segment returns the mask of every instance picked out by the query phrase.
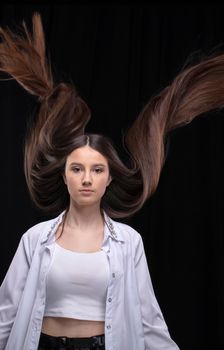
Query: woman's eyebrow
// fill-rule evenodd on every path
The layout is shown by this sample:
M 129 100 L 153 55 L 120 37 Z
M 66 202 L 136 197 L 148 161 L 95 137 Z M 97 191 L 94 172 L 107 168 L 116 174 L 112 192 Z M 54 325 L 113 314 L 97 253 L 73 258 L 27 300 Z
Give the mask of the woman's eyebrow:
M 77 162 L 73 162 L 69 164 L 72 165 L 77 165 L 82 166 L 85 164 Z M 105 167 L 105 164 L 99 163 L 94 163 L 96 164 L 92 164 L 92 166 L 100 166 Z

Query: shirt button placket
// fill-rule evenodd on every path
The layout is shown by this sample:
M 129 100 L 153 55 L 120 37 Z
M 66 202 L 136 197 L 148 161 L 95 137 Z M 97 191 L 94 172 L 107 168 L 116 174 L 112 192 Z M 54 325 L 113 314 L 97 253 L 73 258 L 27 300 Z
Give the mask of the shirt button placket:
M 114 286 L 115 280 L 114 281 L 115 273 L 113 272 L 115 268 L 114 267 L 113 253 L 111 248 L 109 245 L 106 250 L 106 251 L 109 261 L 111 273 L 110 275 L 111 279 L 108 288 L 108 295 L 107 299 L 106 316 L 105 323 L 106 321 L 106 331 L 109 343 L 112 343 L 112 338 L 111 340 L 112 334 L 112 321 L 114 309 L 113 306 L 114 306 L 113 303 Z

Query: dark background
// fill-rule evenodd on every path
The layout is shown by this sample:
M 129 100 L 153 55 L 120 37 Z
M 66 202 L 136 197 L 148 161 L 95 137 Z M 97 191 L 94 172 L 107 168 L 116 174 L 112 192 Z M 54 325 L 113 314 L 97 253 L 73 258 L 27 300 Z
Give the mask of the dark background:
M 150 97 L 164 88 L 185 65 L 193 63 L 200 57 L 224 50 L 224 3 L 220 2 L 176 2 L 76 2 L 72 4 L 37 4 L 0 4 L 0 25 L 16 29 L 23 19 L 30 25 L 32 12 L 39 11 L 42 16 L 48 50 L 56 78 L 74 81 L 81 96 L 86 100 L 92 111 L 92 118 L 86 130 L 106 134 L 114 140 L 121 157 L 125 157 L 120 138 Z M 224 350 L 223 269 L 223 217 L 224 111 L 207 113 L 190 124 L 171 133 L 168 157 L 162 172 L 159 185 L 156 192 L 137 215 L 127 222 L 142 234 L 155 292 L 172 337 L 182 350 Z M 29 198 L 23 172 L 23 144 L 28 120 L 35 114 L 36 101 L 13 81 L 0 81 L 0 109 L 1 213 L 1 230 L 0 241 L 1 249 L 0 278 L 4 277 L 22 234 L 32 225 L 49 217 L 34 207 Z

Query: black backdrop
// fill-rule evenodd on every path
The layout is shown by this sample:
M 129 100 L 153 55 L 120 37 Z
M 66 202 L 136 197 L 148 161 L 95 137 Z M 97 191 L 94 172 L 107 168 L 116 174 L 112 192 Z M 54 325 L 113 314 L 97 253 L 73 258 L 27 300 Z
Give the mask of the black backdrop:
M 92 118 L 87 130 L 106 134 L 114 140 L 121 157 L 125 157 L 121 144 L 122 135 L 149 98 L 165 87 L 187 62 L 193 62 L 200 56 L 224 50 L 224 5 L 220 2 L 193 3 L 133 2 L 79 2 L 72 4 L 0 4 L 0 25 L 15 28 L 24 18 L 30 26 L 33 11 L 39 11 L 42 15 L 48 49 L 51 55 L 52 66 L 58 79 L 72 80 L 92 110 Z M 223 169 L 224 111 L 207 113 L 183 128 L 173 131 L 169 137 L 170 143 L 168 157 L 156 192 L 137 215 L 127 222 L 142 234 L 155 292 L 172 336 L 182 350 L 224 350 L 223 293 Z M 22 151 L 27 121 L 33 116 L 37 102 L 13 81 L 1 81 L 0 86 L 1 198 L 1 233 L 0 237 L 1 251 L 1 281 L 6 272 L 22 234 L 32 225 L 48 217 L 33 206 L 27 192 L 23 171 Z

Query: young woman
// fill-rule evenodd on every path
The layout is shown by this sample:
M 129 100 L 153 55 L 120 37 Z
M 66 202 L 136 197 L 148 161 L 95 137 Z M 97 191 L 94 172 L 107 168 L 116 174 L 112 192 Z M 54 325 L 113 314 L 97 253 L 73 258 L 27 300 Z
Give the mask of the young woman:
M 193 118 L 211 109 L 224 107 L 224 55 L 209 59 L 180 73 L 169 87 L 159 95 L 150 100 L 127 133 L 126 144 L 130 154 L 130 165 L 126 165 L 120 160 L 110 140 L 104 136 L 85 133 L 85 127 L 90 117 L 90 110 L 71 84 L 55 83 L 45 56 L 44 35 L 39 15 L 33 15 L 33 37 L 24 26 L 25 33 L 23 37 L 1 28 L 0 69 L 15 79 L 29 92 L 37 96 L 40 104 L 39 113 L 35 126 L 31 129 L 25 145 L 25 173 L 30 195 L 36 205 L 47 212 L 55 214 L 56 218 L 31 227 L 22 237 L 18 248 L 0 289 L 0 350 L 88 349 L 125 350 L 178 350 L 177 346 L 170 336 L 163 316 L 154 294 L 141 236 L 131 227 L 113 219 L 128 217 L 138 211 L 156 189 L 164 160 L 164 143 L 166 134 L 172 129 L 190 122 Z

